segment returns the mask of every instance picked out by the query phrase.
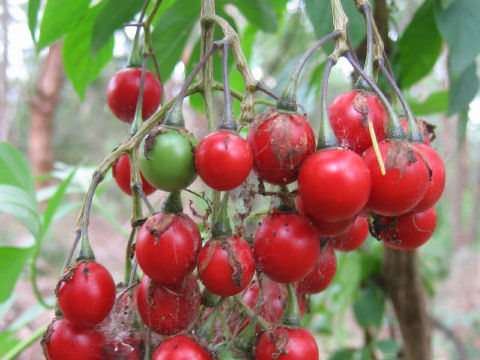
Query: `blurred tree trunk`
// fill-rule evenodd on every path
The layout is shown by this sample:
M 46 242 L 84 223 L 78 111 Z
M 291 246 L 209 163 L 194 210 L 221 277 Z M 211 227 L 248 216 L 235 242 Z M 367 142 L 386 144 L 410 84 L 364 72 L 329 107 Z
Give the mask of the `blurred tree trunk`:
M 50 46 L 48 55 L 42 67 L 39 78 L 37 82 L 36 92 L 32 101 L 31 124 L 31 129 L 29 143 L 29 150 L 30 158 L 34 175 L 39 175 L 47 173 L 52 170 L 53 164 L 52 135 L 52 120 L 59 98 L 61 86 L 63 82 L 64 76 L 62 62 L 61 42 Z M 38 188 L 44 186 L 47 182 L 42 181 L 37 184 Z
M 3 46 L 2 59 L 0 63 L 0 140 L 6 141 L 8 136 L 9 121 L 8 106 L 8 101 L 9 83 L 7 75 L 8 61 L 8 25 L 10 18 L 7 0 L 1 0 L 2 15 L 0 20 L 1 24 L 1 39 Z
M 399 323 L 403 342 L 403 360 L 431 360 L 431 325 L 428 318 L 425 289 L 422 280 L 416 251 L 398 251 L 385 247 L 384 256 L 384 281 L 387 293 L 393 304 L 397 319 Z M 389 15 L 386 0 L 375 0 L 375 9 L 374 16 L 379 30 L 384 41 L 387 54 L 389 54 L 391 46 L 388 36 L 388 23 Z

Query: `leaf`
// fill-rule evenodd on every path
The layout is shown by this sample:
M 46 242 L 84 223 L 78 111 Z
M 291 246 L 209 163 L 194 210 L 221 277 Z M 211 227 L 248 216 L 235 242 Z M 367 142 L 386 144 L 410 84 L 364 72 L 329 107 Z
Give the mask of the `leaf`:
M 320 38 L 332 32 L 333 31 L 332 12 L 330 4 L 330 1 L 322 0 L 304 0 L 307 15 L 312 23 L 316 36 Z M 366 35 L 366 27 L 362 16 L 358 11 L 353 0 L 341 0 L 344 9 L 349 19 L 348 31 L 353 47 L 356 47 L 361 44 Z M 324 47 L 325 51 L 330 52 L 334 49 L 334 42 L 330 40 Z
M 354 360 L 354 351 L 353 351 L 349 349 L 339 349 L 341 350 L 337 350 L 332 356 L 330 356 L 328 360 Z
M 361 267 L 360 257 L 357 253 L 353 253 L 346 256 L 343 254 L 337 258 L 338 262 L 337 271 L 334 278 L 333 283 L 340 285 L 341 290 L 336 295 L 334 302 L 338 310 L 336 314 L 343 314 L 352 301 L 353 295 L 357 289 L 360 281 Z
M 33 197 L 35 193 L 34 181 L 30 166 L 21 152 L 14 147 L 4 142 L 0 142 L 0 184 L 13 185 L 22 189 Z
M 421 79 L 432 70 L 441 52 L 442 38 L 436 26 L 434 12 L 434 0 L 427 0 L 417 11 L 402 35 L 398 42 L 399 50 L 399 55 L 398 60 L 400 67 L 400 81 L 403 88 L 409 87 Z
M 385 300 L 380 288 L 370 283 L 366 288 L 362 289 L 360 293 L 360 298 L 354 303 L 353 308 L 355 317 L 360 326 L 367 328 L 371 326 L 380 327 L 382 323 L 385 306 Z
M 266 32 L 275 32 L 278 25 L 278 18 L 275 9 L 272 4 L 272 0 L 217 0 L 218 6 L 228 3 L 235 5 L 238 9 L 251 24 Z
M 6 354 L 17 345 L 21 341 L 11 336 L 14 334 L 12 331 L 5 331 L 0 333 L 0 356 L 2 356 Z
M 450 115 L 461 111 L 466 108 L 469 104 L 474 98 L 477 93 L 479 85 L 479 82 L 476 70 L 476 63 L 472 62 L 465 70 L 458 79 L 450 77 L 449 102 L 449 113 Z
M 439 113 L 447 113 L 448 109 L 448 99 L 449 93 L 445 89 L 444 91 L 440 91 L 430 94 L 428 98 L 424 101 L 420 103 L 415 101 L 410 98 L 408 102 L 413 112 L 417 116 L 422 116 L 434 114 Z
M 93 36 L 90 44 L 90 48 L 94 56 L 102 47 L 106 45 L 113 35 L 115 30 L 123 27 L 123 25 L 133 19 L 134 15 L 142 9 L 144 2 L 136 0 L 103 0 L 99 13 L 98 12 L 93 28 Z
M 18 187 L 10 185 L 0 185 L 0 212 L 2 212 L 13 216 L 25 226 L 35 238 L 38 238 L 40 233 L 40 216 L 36 200 L 29 194 L 22 189 Z
M 75 29 L 87 13 L 89 4 L 91 0 L 48 0 L 46 4 L 41 23 L 38 44 L 38 48 L 41 49 L 59 39 L 64 35 Z
M 29 260 L 32 252 L 32 247 L 27 248 L 13 247 L 0 247 L 0 272 L 2 275 L 2 280 L 0 284 L 0 303 L 8 299 L 13 291 L 15 285 L 23 269 Z
M 92 38 L 93 28 L 97 13 L 100 9 L 99 5 L 90 9 L 81 23 L 73 31 L 69 33 L 64 42 L 63 47 L 63 58 L 65 70 L 77 93 L 83 100 L 87 85 L 96 78 L 103 68 L 112 58 L 114 41 L 112 37 L 106 44 L 93 58 L 90 49 L 90 42 Z
M 435 16 L 438 29 L 449 46 L 449 72 L 455 77 L 459 77 L 472 63 L 480 52 L 480 43 L 477 36 L 480 32 L 480 1 L 476 0 L 458 0 L 452 1 L 447 7 L 443 8 L 441 3 L 437 0 L 435 8 Z
M 400 350 L 400 347 L 396 341 L 387 339 L 389 340 L 385 340 L 379 341 L 375 344 L 381 352 L 385 354 L 398 354 Z
M 47 231 L 58 209 L 64 197 L 67 187 L 69 186 L 72 179 L 75 174 L 77 169 L 75 168 L 69 175 L 60 185 L 57 189 L 55 193 L 48 203 L 45 209 L 43 218 L 42 231 L 44 235 Z
M 153 48 L 158 60 L 163 79 L 166 81 L 170 76 L 176 64 L 179 61 L 187 41 L 200 15 L 200 1 L 196 0 L 184 0 L 177 2 L 164 12 L 156 24 L 152 32 Z
M 29 0 L 28 5 L 27 16 L 28 14 L 28 24 L 31 35 L 33 41 L 36 42 L 36 39 L 35 34 L 37 26 L 38 20 L 38 12 L 41 4 L 41 0 Z

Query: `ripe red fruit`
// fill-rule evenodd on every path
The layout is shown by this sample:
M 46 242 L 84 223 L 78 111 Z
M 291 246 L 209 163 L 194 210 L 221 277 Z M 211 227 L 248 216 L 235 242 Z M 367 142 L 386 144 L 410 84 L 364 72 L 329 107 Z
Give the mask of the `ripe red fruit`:
M 118 72 L 112 76 L 107 86 L 106 95 L 107 102 L 111 110 L 117 118 L 125 122 L 132 122 L 134 118 L 141 81 L 142 72 L 142 68 L 128 68 Z M 162 88 L 160 83 L 153 73 L 147 70 L 145 75 L 144 88 L 142 103 L 142 117 L 144 120 L 150 117 L 157 109 L 161 102 L 162 94 Z
M 104 360 L 141 360 L 144 358 L 145 348 L 145 344 L 139 339 L 132 336 L 125 337 L 116 337 L 107 345 Z
M 255 353 L 256 360 L 270 360 L 274 359 L 279 360 L 319 360 L 319 351 L 315 339 L 306 329 L 300 328 L 296 329 L 284 328 L 277 328 L 277 330 L 265 332 L 258 341 Z
M 42 339 L 42 344 L 45 353 L 48 360 L 103 360 L 103 350 L 105 345 L 106 339 L 105 335 L 90 328 L 80 327 L 76 326 L 72 323 L 65 319 L 56 318 L 51 324 L 45 333 Z
M 196 265 L 198 254 L 201 248 L 201 236 L 199 231 L 194 222 L 186 214 L 155 213 L 149 217 L 141 227 L 138 233 L 135 249 L 138 262 L 144 273 L 156 282 L 163 284 L 171 284 L 179 282 L 188 274 L 192 272 Z
M 182 283 L 171 285 L 162 285 L 152 282 L 147 276 L 143 276 L 136 290 L 135 295 L 138 310 L 143 321 L 151 330 L 161 335 L 173 335 L 185 329 L 193 322 L 199 311 L 200 305 L 200 290 L 194 276 L 189 274 Z
M 386 175 L 381 174 L 373 148 L 369 148 L 363 155 L 365 163 L 370 171 L 372 182 L 372 190 L 366 208 L 377 214 L 385 216 L 397 216 L 408 212 L 414 208 L 420 201 L 426 192 L 429 182 L 429 172 L 424 162 L 418 153 L 412 149 L 414 145 L 397 141 L 386 141 L 379 144 L 379 148 L 381 155 L 386 167 Z
M 243 183 L 248 176 L 252 168 L 253 156 L 248 144 L 239 134 L 229 131 L 216 131 L 206 136 L 199 144 L 195 153 L 195 164 L 199 175 L 206 184 L 213 189 L 220 191 L 227 191 L 235 188 Z
M 213 360 L 213 358 L 206 349 L 190 337 L 185 335 L 177 335 L 166 340 L 159 346 L 153 356 L 153 360 Z
M 328 221 L 324 221 L 316 218 L 307 212 L 303 204 L 303 200 L 300 196 L 296 196 L 296 203 L 297 211 L 302 215 L 306 216 L 311 221 L 318 233 L 320 237 L 328 238 L 337 236 L 342 234 L 348 231 L 352 226 L 355 220 L 355 217 L 349 218 L 342 220 L 332 222 Z
M 249 244 L 239 236 L 235 236 L 222 239 L 210 239 L 201 250 L 198 259 L 198 276 L 207 289 L 214 294 L 221 296 L 231 296 L 239 293 L 246 288 L 252 279 L 255 272 L 255 264 L 253 254 Z
M 334 100 L 328 109 L 329 118 L 336 137 L 341 146 L 345 148 L 356 152 L 360 155 L 365 150 L 372 145 L 371 139 L 367 124 L 367 119 L 371 120 L 375 131 L 376 137 L 379 142 L 385 139 L 388 120 L 387 114 L 380 100 L 373 94 L 363 91 L 354 90 L 342 94 Z
M 354 152 L 346 149 L 326 149 L 317 152 L 305 161 L 300 170 L 298 181 L 298 189 L 304 205 L 308 212 L 316 218 L 325 221 L 338 221 L 354 217 L 365 205 L 370 197 L 371 183 L 369 171 L 361 157 Z
M 247 141 L 252 151 L 254 159 L 253 167 L 258 176 L 267 182 L 279 185 L 284 185 L 295 181 L 297 177 L 299 169 L 303 161 L 315 151 L 315 138 L 312 130 L 305 117 L 301 115 L 280 112 L 274 109 L 270 110 L 257 116 L 248 132 Z
M 355 221 L 352 227 L 345 233 L 337 237 L 331 239 L 331 244 L 335 250 L 343 251 L 348 252 L 360 248 L 368 237 L 369 228 L 368 223 L 368 219 L 364 217 L 358 216 Z
M 440 198 L 443 192 L 445 186 L 446 176 L 445 169 L 443 161 L 437 152 L 429 146 L 422 144 L 414 144 L 422 153 L 432 173 L 430 182 L 424 195 L 420 201 L 412 210 L 412 212 L 421 212 L 433 207 Z
M 298 282 L 297 287 L 297 291 L 301 293 L 313 294 L 324 290 L 332 281 L 336 271 L 337 263 L 334 250 L 330 247 L 326 247 L 321 250 L 314 269 L 305 277 Z
M 389 218 L 385 219 L 381 219 L 388 225 L 393 223 L 393 228 L 391 229 L 386 228 L 380 232 L 380 236 L 386 245 L 392 248 L 400 250 L 412 250 L 418 248 L 429 240 L 435 230 L 436 224 L 436 212 L 434 208 L 431 208 L 423 212 L 417 213 L 409 213 L 398 217 L 397 220 Z
M 304 277 L 313 269 L 320 250 L 319 237 L 315 229 L 307 218 L 298 214 L 289 213 L 285 214 L 279 213 L 270 215 L 263 220 L 256 232 L 254 240 L 254 254 L 258 267 L 268 276 L 273 280 L 283 283 L 289 283 L 294 282 Z
M 118 159 L 112 167 L 112 173 L 115 180 L 120 189 L 125 193 L 129 195 L 132 195 L 130 184 L 131 176 L 130 168 L 130 164 L 128 154 L 122 154 Z M 141 178 L 142 186 L 143 191 L 147 196 L 154 192 L 156 189 L 145 180 L 142 174 L 140 174 Z
M 82 261 L 67 268 L 62 278 L 57 285 L 56 292 L 59 307 L 66 319 L 78 326 L 91 326 L 100 323 L 111 311 L 115 301 L 115 285 L 111 275 L 106 268 L 94 261 Z

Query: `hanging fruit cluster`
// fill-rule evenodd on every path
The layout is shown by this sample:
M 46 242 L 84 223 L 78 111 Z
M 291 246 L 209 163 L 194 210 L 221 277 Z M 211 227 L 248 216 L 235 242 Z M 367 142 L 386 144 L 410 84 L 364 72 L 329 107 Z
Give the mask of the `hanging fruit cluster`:
M 339 0 L 332 0 L 335 31 L 315 43 L 300 60 L 276 106 L 258 115 L 250 123 L 246 140 L 240 136 L 233 115 L 228 79 L 228 51 L 233 50 L 237 62 L 243 61 L 231 29 L 214 14 L 208 14 L 224 31 L 225 39 L 211 44 L 175 99 L 162 107 L 162 85 L 143 63 L 116 73 L 108 84 L 107 101 L 114 115 L 124 122 L 132 123 L 131 138 L 119 146 L 96 171 L 81 214 L 77 237 L 56 290 L 58 302 L 57 316 L 42 339 L 46 355 L 49 360 L 130 359 L 179 360 L 238 359 L 318 360 L 319 352 L 314 336 L 300 326 L 308 295 L 322 291 L 332 282 L 337 266 L 335 251 L 352 251 L 362 246 L 369 232 L 391 249 L 410 250 L 419 247 L 430 238 L 435 228 L 435 204 L 441 196 L 445 183 L 445 170 L 441 158 L 430 146 L 430 139 L 422 123 L 415 119 L 386 65 L 381 40 L 375 38 L 368 1 L 356 1 L 367 20 L 367 54 L 364 69 L 359 66 L 346 43 L 347 22 Z M 103 266 L 95 262 L 87 233 L 90 208 L 95 189 L 110 167 L 120 190 L 133 197 L 132 229 L 127 251 L 125 281 L 117 291 L 111 276 Z M 223 52 L 224 114 L 217 127 L 198 143 L 185 126 L 182 113 L 183 99 L 187 94 L 206 90 L 192 79 L 210 63 L 212 53 L 221 48 Z M 319 134 L 316 138 L 306 115 L 297 112 L 296 85 L 305 62 L 324 42 L 336 41 L 335 51 L 328 57 L 322 84 Z M 229 206 L 229 191 L 245 184 L 252 169 L 260 181 L 255 196 L 272 196 L 271 210 L 263 215 L 252 239 L 239 227 L 232 231 L 233 206 Z M 180 194 L 198 175 L 211 190 L 211 198 L 202 197 L 209 207 L 201 229 L 211 235 L 203 239 L 196 223 L 183 210 Z M 342 94 L 327 107 L 327 88 L 330 71 L 341 55 L 350 61 L 359 77 L 354 90 Z M 373 80 L 374 66 L 387 78 L 403 106 L 406 118 L 401 122 L 392 106 Z M 270 93 L 260 84 L 253 82 L 248 66 L 241 66 L 247 89 L 242 99 L 243 121 L 253 108 L 252 88 Z M 157 189 L 170 193 L 161 210 L 156 212 L 146 197 Z M 68 266 L 77 243 L 81 245 L 77 261 Z M 150 213 L 146 218 L 142 213 L 142 199 Z M 265 191 L 264 182 L 270 184 L 275 191 Z

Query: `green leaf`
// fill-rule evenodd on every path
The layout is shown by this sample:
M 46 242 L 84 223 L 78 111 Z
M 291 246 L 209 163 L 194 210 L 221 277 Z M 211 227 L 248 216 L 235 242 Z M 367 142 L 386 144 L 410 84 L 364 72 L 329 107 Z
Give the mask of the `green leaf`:
M 12 337 L 14 333 L 11 331 L 5 331 L 0 333 L 0 356 L 2 356 L 6 354 L 12 349 L 19 343 L 20 343 L 20 340 L 16 339 L 17 338 Z
M 455 77 L 459 77 L 472 63 L 480 52 L 480 43 L 477 36 L 480 32 L 480 1 L 476 0 L 458 0 L 452 1 L 447 7 L 443 8 L 441 3 L 437 0 L 437 6 L 435 6 L 435 16 L 438 28 L 449 47 L 449 72 Z
M 340 291 L 335 296 L 334 302 L 338 310 L 338 314 L 343 314 L 352 301 L 353 295 L 357 289 L 360 281 L 361 267 L 361 259 L 357 253 L 352 253 L 347 256 L 344 254 L 338 254 L 337 263 L 338 261 L 337 271 L 334 278 L 333 283 L 340 285 Z
M 474 62 L 469 66 L 467 67 L 460 77 L 456 79 L 451 76 L 450 80 L 449 99 L 449 114 L 453 114 L 461 111 L 466 108 L 469 104 L 474 98 L 477 93 L 479 85 L 479 81 L 476 70 L 476 63 Z
M 15 285 L 23 269 L 29 260 L 32 252 L 32 247 L 27 248 L 13 247 L 0 247 L 0 272 L 2 275 L 2 280 L 0 284 L 0 303 L 8 299 L 13 291 Z
M 64 197 L 66 191 L 72 179 L 76 172 L 77 168 L 75 168 L 69 175 L 60 185 L 57 189 L 55 193 L 48 203 L 45 209 L 43 219 L 42 231 L 45 235 L 51 223 L 51 222 L 59 207 Z
M 34 181 L 30 166 L 29 164 L 21 152 L 14 147 L 4 142 L 0 142 L 0 184 L 13 185 L 22 189 L 34 197 L 35 192 Z
M 380 327 L 382 323 L 385 306 L 385 300 L 380 288 L 370 283 L 366 288 L 362 289 L 360 293 L 360 297 L 354 304 L 353 308 L 355 317 L 360 326 L 367 328 L 371 326 Z
M 132 20 L 135 14 L 139 12 L 142 9 L 144 2 L 136 0 L 124 0 L 120 1 L 116 0 L 103 0 L 100 10 L 95 20 L 93 28 L 93 35 L 91 43 L 91 50 L 94 55 L 108 42 L 113 35 L 114 31 L 123 27 L 124 24 Z
M 164 12 L 159 19 L 152 32 L 152 38 L 154 51 L 157 57 L 164 82 L 168 79 L 181 56 L 187 41 L 200 15 L 200 1 L 196 0 L 185 0 L 177 2 Z
M 441 52 L 442 38 L 436 27 L 434 12 L 434 0 L 427 0 L 417 11 L 402 35 L 398 42 L 399 50 L 398 62 L 401 67 L 400 72 L 400 81 L 403 88 L 409 87 L 427 75 L 433 68 Z
M 448 99 L 449 93 L 445 90 L 433 93 L 424 101 L 420 103 L 415 101 L 410 98 L 408 102 L 413 112 L 417 116 L 422 116 L 440 113 L 447 113 L 448 109 Z
M 75 29 L 87 13 L 89 4 L 91 0 L 47 0 L 40 27 L 40 31 L 38 43 L 38 48 L 41 49 L 59 39 L 64 35 Z
M 339 349 L 341 350 L 337 350 L 333 355 L 329 357 L 329 360 L 354 360 L 354 351 L 353 351 L 349 349 Z
M 275 32 L 278 25 L 278 20 L 276 12 L 271 0 L 217 0 L 218 7 L 227 3 L 234 4 L 251 24 L 266 32 Z
M 10 185 L 0 185 L 0 212 L 8 214 L 13 216 L 25 226 L 35 238 L 38 238 L 40 233 L 40 216 L 37 204 L 36 199 L 22 189 L 18 187 Z
M 377 342 L 376 345 L 381 352 L 385 354 L 396 354 L 400 351 L 400 347 L 396 341 L 392 340 L 383 340 Z
M 307 15 L 312 23 L 316 36 L 320 38 L 332 32 L 333 30 L 332 13 L 330 1 L 322 0 L 304 0 Z M 366 27 L 362 16 L 358 11 L 353 0 L 341 0 L 344 9 L 349 19 L 348 32 L 354 48 L 361 44 L 366 35 Z M 331 41 L 324 46 L 325 51 L 330 52 L 334 49 L 334 42 Z
M 92 38 L 94 22 L 100 9 L 99 5 L 90 9 L 83 20 L 73 31 L 69 33 L 64 42 L 63 47 L 63 58 L 65 70 L 75 89 L 78 95 L 83 99 L 85 95 L 87 85 L 96 78 L 103 68 L 112 58 L 114 42 L 112 37 L 107 43 L 95 56 L 92 56 L 90 49 L 90 42 Z
M 41 0 L 29 0 L 28 5 L 27 16 L 28 14 L 28 24 L 32 39 L 36 43 L 36 39 L 35 34 L 37 26 L 38 18 L 38 12 L 41 4 Z

